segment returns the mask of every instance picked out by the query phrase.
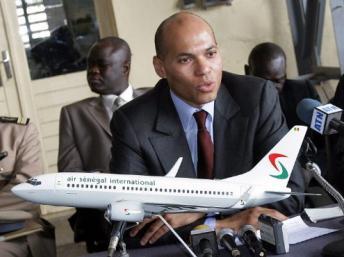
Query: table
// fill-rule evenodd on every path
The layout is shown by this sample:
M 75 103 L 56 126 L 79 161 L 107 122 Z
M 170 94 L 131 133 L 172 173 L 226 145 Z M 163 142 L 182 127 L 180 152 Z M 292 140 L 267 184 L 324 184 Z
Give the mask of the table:
M 323 247 L 329 243 L 335 241 L 343 239 L 344 241 L 344 231 L 340 231 L 316 238 L 294 245 L 290 245 L 290 253 L 280 255 L 268 254 L 269 257 L 321 257 L 321 252 Z M 168 245 L 166 246 L 160 246 L 149 248 L 138 249 L 128 250 L 130 257 L 191 257 L 181 245 Z M 96 253 L 87 255 L 82 257 L 105 257 L 107 256 L 106 252 Z M 242 257 L 251 256 L 246 248 L 243 248 L 241 254 Z M 224 250 L 220 250 L 220 257 L 227 257 L 231 255 Z M 115 257 L 119 256 L 116 252 Z

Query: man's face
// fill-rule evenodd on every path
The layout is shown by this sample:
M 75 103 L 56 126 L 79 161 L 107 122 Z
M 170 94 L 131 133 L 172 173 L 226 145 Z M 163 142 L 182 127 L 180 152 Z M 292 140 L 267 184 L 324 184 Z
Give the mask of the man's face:
M 112 46 L 106 45 L 95 45 L 91 50 L 88 57 L 87 62 L 87 77 L 88 83 L 92 91 L 96 93 L 104 95 L 108 94 L 112 94 L 119 95 L 127 88 L 128 84 L 129 64 L 126 63 L 126 59 L 125 50 L 121 48 L 116 49 Z
M 198 20 L 194 20 L 189 24 L 182 26 L 179 24 L 170 25 L 168 29 L 164 32 L 164 46 L 165 52 L 162 57 L 154 57 L 154 63 L 155 69 L 159 77 L 166 78 L 172 91 L 190 105 L 197 107 L 209 102 L 215 100 L 221 82 L 222 74 L 222 60 L 213 34 L 209 26 L 202 21 Z
M 270 81 L 274 82 L 274 85 L 280 94 L 283 89 L 283 88 L 286 78 L 286 65 L 285 58 L 281 56 L 278 57 L 264 64 L 262 63 L 252 68 L 252 75 L 263 78 Z

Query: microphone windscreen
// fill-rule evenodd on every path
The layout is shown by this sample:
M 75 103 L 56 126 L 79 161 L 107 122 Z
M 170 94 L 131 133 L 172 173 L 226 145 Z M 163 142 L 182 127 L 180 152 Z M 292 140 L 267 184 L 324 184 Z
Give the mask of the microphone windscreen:
M 216 236 L 215 231 L 208 226 L 204 224 L 203 225 L 199 225 L 194 228 L 190 233 L 190 243 L 192 248 L 194 252 L 197 256 L 217 256 L 219 252 L 217 244 Z M 210 255 L 211 252 L 214 255 Z
M 244 234 L 245 233 L 248 231 L 252 231 L 255 235 L 256 234 L 256 230 L 252 225 L 246 224 L 248 225 L 244 225 L 239 231 L 239 234 L 242 238 Z
M 228 228 L 224 228 L 226 229 L 221 229 L 218 235 L 218 237 L 220 240 L 223 236 L 228 235 L 234 236 L 234 234 L 235 234 L 233 230 Z
M 313 112 L 314 108 L 315 108 L 321 105 L 322 104 L 318 101 L 313 99 L 307 98 L 306 98 L 302 100 L 297 104 L 296 111 L 298 118 L 304 122 L 308 125 L 311 124 Z

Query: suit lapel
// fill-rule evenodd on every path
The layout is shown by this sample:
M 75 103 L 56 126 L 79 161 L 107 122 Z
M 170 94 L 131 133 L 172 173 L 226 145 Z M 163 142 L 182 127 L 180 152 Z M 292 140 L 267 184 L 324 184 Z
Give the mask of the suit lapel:
M 215 177 L 220 179 L 238 174 L 241 172 L 240 168 L 242 159 L 244 153 L 246 133 L 248 124 L 248 118 L 240 114 L 240 108 L 239 106 L 232 97 L 225 86 L 221 85 L 215 104 L 214 119 L 214 139 L 215 161 L 215 168 L 214 166 Z
M 157 119 L 155 125 L 155 135 L 149 138 L 149 139 L 156 153 L 165 173 L 167 173 L 179 157 L 184 157 L 179 171 L 177 174 L 178 177 L 195 177 L 195 173 L 190 151 L 188 145 L 180 120 L 169 93 L 169 89 L 166 82 L 163 79 L 156 87 L 162 87 L 158 90 L 161 90 L 159 97 Z
M 87 106 L 89 112 L 93 117 L 95 121 L 101 125 L 101 126 L 109 136 L 110 138 L 111 136 L 110 125 L 110 121 L 106 111 L 101 101 L 100 97 L 92 99 Z

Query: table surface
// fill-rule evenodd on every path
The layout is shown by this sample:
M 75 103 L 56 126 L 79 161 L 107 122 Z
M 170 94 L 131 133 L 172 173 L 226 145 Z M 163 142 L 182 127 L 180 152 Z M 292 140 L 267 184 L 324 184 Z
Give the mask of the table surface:
M 323 247 L 329 243 L 335 241 L 340 240 L 344 240 L 344 231 L 340 231 L 333 233 L 312 239 L 298 244 L 290 245 L 290 249 L 289 253 L 280 255 L 268 254 L 269 257 L 321 257 L 321 252 Z M 188 257 L 190 256 L 186 250 L 184 249 L 182 245 L 167 245 L 165 246 L 159 246 L 150 248 L 136 249 L 128 250 L 130 257 Z M 108 253 L 104 252 L 94 253 L 82 257 L 106 257 Z M 241 254 L 242 257 L 251 256 L 246 248 L 243 248 Z M 231 256 L 224 250 L 220 250 L 220 257 Z M 117 253 L 113 256 L 118 257 L 121 255 Z

